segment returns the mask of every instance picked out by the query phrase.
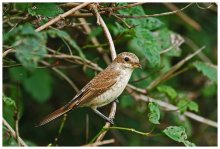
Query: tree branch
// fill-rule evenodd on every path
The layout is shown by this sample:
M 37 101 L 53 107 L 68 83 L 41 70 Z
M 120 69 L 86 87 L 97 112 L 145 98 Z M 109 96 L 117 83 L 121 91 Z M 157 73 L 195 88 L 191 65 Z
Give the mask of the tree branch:
M 145 95 L 137 94 L 134 95 L 134 96 L 138 101 L 138 99 L 141 100 L 148 102 L 156 102 L 157 104 L 165 109 L 170 110 L 176 110 L 179 108 L 173 105 L 165 102 L 164 101 L 152 98 Z M 195 114 L 191 112 L 186 111 L 185 113 L 184 111 L 184 115 L 192 119 L 202 123 L 206 124 L 210 126 L 216 127 L 217 129 L 218 125 L 217 122 L 215 122 L 206 118 L 203 117 Z M 179 113 L 179 110 L 178 111 Z
M 64 18 L 70 15 L 71 14 L 72 14 L 78 10 L 88 5 L 89 4 L 91 3 L 87 2 L 85 3 L 83 3 L 77 6 L 62 14 L 51 20 L 45 24 L 36 29 L 37 33 L 39 31 L 41 31 L 55 23 Z
M 164 16 L 173 14 L 178 13 L 184 10 L 190 6 L 191 5 L 193 4 L 191 3 L 186 6 L 180 9 L 178 9 L 174 11 L 161 13 L 157 14 L 146 15 L 134 16 L 126 15 L 118 14 L 114 14 L 116 15 L 123 18 L 142 18 L 153 17 Z
M 91 147 L 104 145 L 113 143 L 116 141 L 113 139 L 108 139 L 110 140 L 106 140 L 98 142 L 97 142 L 90 144 L 82 145 L 85 146 Z
M 3 124 L 4 125 L 6 126 L 12 136 L 16 139 L 17 136 L 15 131 L 13 129 L 4 118 L 2 118 Z M 18 140 L 21 145 L 23 146 L 27 146 L 25 142 L 18 136 Z

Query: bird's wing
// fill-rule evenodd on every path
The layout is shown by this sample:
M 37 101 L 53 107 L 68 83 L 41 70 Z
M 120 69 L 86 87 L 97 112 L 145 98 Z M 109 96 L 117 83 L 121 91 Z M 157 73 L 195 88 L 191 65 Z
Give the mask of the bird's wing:
M 113 71 L 109 69 L 106 69 L 100 73 L 84 87 L 83 87 L 77 95 L 69 102 L 64 106 L 55 111 L 42 119 L 36 126 L 39 126 L 44 125 L 49 122 L 55 119 L 73 109 L 90 101 L 95 97 L 96 97 L 102 94 L 103 93 L 116 83 L 117 80 L 116 79 L 119 74 L 119 72 L 117 71 Z
M 100 95 L 106 91 L 111 87 L 117 82 L 117 77 L 119 74 L 119 72 L 117 71 L 112 71 L 112 69 L 105 69 L 107 70 L 103 71 L 96 76 L 93 80 L 86 85 L 84 91 L 80 94 L 78 99 L 77 100 L 77 105 L 81 106 L 82 105 L 89 102 L 90 101 L 96 97 Z M 74 107 L 76 105 L 74 105 L 70 107 Z

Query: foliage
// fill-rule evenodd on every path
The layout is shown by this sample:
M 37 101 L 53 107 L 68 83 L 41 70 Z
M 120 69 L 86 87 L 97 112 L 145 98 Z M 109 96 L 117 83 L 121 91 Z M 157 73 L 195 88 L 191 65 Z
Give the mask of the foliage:
M 149 115 L 148 113 L 149 120 L 151 123 L 156 124 L 161 124 L 159 122 L 160 116 L 160 112 L 159 107 L 156 103 L 152 102 L 151 101 L 148 105 L 149 109 Z
M 192 147 L 196 145 L 195 144 L 188 141 L 187 139 L 187 135 L 185 131 L 185 128 L 181 126 L 180 127 L 176 126 L 170 126 L 166 128 L 163 132 L 169 137 L 174 140 L 178 142 L 182 142 L 183 143 L 187 146 L 188 146 Z
M 180 17 L 177 13 L 155 17 L 135 18 L 137 16 L 155 14 L 171 11 L 170 3 L 165 5 L 161 3 L 153 4 L 146 3 L 133 7 L 120 9 L 116 11 L 110 9 L 101 14 L 112 36 L 116 49 L 117 54 L 124 51 L 135 53 L 139 58 L 143 68 L 134 71 L 129 82 L 138 89 L 128 89 L 120 96 L 114 121 L 115 125 L 107 129 L 102 128 L 105 122 L 87 108 L 76 109 L 60 122 L 56 120 L 42 127 L 33 127 L 41 118 L 70 101 L 76 93 L 76 87 L 80 89 L 92 79 L 98 72 L 96 67 L 105 68 L 111 59 L 108 43 L 103 28 L 97 25 L 97 17 L 84 17 L 85 22 L 75 17 L 76 13 L 64 18 L 43 30 L 39 32 L 34 31 L 40 26 L 71 9 L 66 3 L 32 3 L 3 3 L 3 111 L 3 117 L 15 131 L 16 121 L 17 121 L 20 136 L 28 146 L 45 146 L 49 144 L 53 146 L 81 146 L 96 139 L 101 131 L 109 131 L 103 139 L 114 138 L 116 143 L 108 145 L 125 146 L 176 146 L 180 145 L 191 146 L 217 146 L 217 129 L 203 122 L 196 120 L 200 115 L 201 119 L 217 122 L 217 91 L 218 85 L 217 80 L 217 8 L 215 4 L 209 9 L 199 9 L 197 5 L 207 7 L 209 3 L 193 4 L 188 7 L 181 14 L 186 17 Z M 17 139 L 11 136 L 7 128 L 3 125 L 3 146 L 18 146 Z M 100 12 L 109 7 L 116 7 L 126 6 L 131 3 L 99 3 L 98 8 Z M 189 60 L 185 58 L 203 46 L 207 47 Z M 105 115 L 109 115 L 109 106 L 98 109 Z M 89 6 L 79 10 L 80 13 L 90 13 Z M 184 64 L 175 71 L 173 67 L 182 60 Z M 183 3 L 174 3 L 180 9 L 187 5 Z M 134 18 L 124 18 L 119 15 L 133 16 Z M 148 96 L 152 97 L 147 100 L 141 99 Z M 148 88 L 152 83 L 154 87 Z M 88 28 L 92 29 L 90 34 Z M 189 113 L 193 115 L 189 118 Z

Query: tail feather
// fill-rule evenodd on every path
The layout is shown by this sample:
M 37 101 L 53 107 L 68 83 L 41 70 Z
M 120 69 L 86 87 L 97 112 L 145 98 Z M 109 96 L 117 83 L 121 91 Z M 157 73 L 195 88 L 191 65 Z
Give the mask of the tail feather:
M 44 125 L 55 119 L 71 110 L 73 108 L 64 106 L 60 108 L 55 111 L 42 119 L 36 126 L 37 127 Z

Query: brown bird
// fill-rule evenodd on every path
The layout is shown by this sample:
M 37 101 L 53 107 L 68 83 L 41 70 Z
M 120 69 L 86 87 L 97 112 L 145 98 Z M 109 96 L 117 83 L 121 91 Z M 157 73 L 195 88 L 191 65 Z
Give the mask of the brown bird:
M 43 125 L 72 110 L 78 107 L 89 107 L 97 114 L 112 124 L 113 124 L 113 120 L 107 117 L 97 110 L 97 108 L 104 106 L 112 102 L 117 99 L 118 96 L 122 93 L 126 86 L 130 78 L 132 73 L 135 68 L 141 68 L 138 57 L 135 54 L 127 52 L 121 52 L 106 69 L 101 72 L 96 76 L 85 86 L 79 91 L 73 99 L 64 106 L 55 111 L 44 118 L 43 119 L 37 126 L 39 126 Z

